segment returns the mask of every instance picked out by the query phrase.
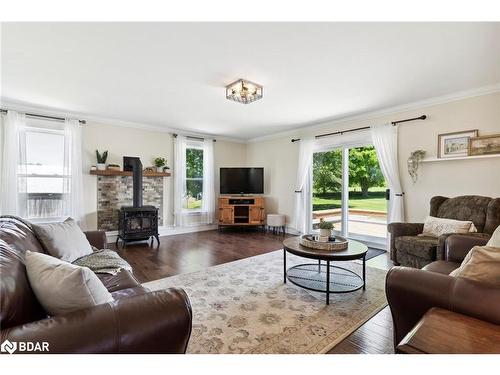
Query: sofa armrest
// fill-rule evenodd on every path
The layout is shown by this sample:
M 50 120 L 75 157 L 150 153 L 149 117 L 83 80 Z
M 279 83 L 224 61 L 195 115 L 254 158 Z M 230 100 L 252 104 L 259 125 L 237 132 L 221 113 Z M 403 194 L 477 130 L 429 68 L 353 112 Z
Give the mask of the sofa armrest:
M 98 249 L 104 249 L 107 247 L 107 243 L 106 232 L 101 230 L 97 230 L 93 231 L 88 231 L 84 232 L 90 244 Z
M 462 278 L 453 277 L 433 272 L 405 267 L 393 267 L 388 273 L 386 279 L 386 294 L 392 315 L 394 327 L 394 345 L 395 347 L 431 307 L 439 307 L 500 325 L 500 288 Z
M 188 299 L 184 291 L 179 289 L 169 289 L 121 299 L 105 304 L 67 314 L 29 323 L 24 325 L 10 328 L 1 331 L 1 340 L 41 342 L 45 341 L 49 343 L 49 353 L 185 353 L 190 336 L 192 324 L 192 310 Z
M 394 223 L 390 223 L 387 228 L 390 235 L 390 258 L 398 265 L 396 250 L 395 245 L 395 238 L 402 236 L 415 236 L 423 232 L 424 223 L 406 223 L 396 222 Z
M 454 262 L 461 263 L 469 251 L 475 246 L 484 246 L 488 241 L 490 237 L 488 234 L 482 233 L 472 233 L 468 234 L 454 234 L 447 237 L 445 247 L 445 259 Z

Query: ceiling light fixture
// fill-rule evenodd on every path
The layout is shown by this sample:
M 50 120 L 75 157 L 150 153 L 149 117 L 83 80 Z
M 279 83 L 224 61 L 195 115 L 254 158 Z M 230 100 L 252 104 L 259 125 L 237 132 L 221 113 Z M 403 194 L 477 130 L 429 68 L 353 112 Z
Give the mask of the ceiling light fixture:
M 240 79 L 226 86 L 226 98 L 243 104 L 248 104 L 260 99 L 263 97 L 263 87 L 257 84 L 243 79 Z

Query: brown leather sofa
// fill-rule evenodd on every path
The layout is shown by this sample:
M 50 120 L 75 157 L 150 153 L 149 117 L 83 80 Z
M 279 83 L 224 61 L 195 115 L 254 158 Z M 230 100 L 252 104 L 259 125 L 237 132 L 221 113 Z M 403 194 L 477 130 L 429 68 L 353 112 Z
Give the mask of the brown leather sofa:
M 444 234 L 438 238 L 418 235 L 423 232 L 424 223 L 390 223 L 387 228 L 390 235 L 390 258 L 397 265 L 420 268 L 436 260 L 444 260 L 446 238 L 451 234 Z M 481 238 L 489 239 L 494 230 L 500 225 L 500 198 L 494 198 L 473 195 L 450 198 L 439 196 L 433 197 L 430 202 L 430 216 L 459 220 L 471 220 L 479 231 L 470 235 Z
M 141 286 L 132 274 L 123 270 L 115 276 L 108 274 L 96 274 L 113 296 L 113 302 L 59 316 L 49 317 L 36 299 L 28 281 L 24 261 L 25 250 L 46 253 L 27 223 L 12 217 L 0 217 L 0 342 L 6 340 L 15 341 L 48 342 L 50 353 L 185 353 L 192 327 L 192 311 L 188 298 L 182 289 L 174 289 L 152 292 Z M 105 233 L 101 231 L 85 232 L 89 242 L 97 248 L 104 248 L 106 243 Z
M 417 269 L 405 267 L 394 267 L 389 270 L 386 279 L 386 295 L 392 314 L 394 329 L 394 346 L 396 346 L 431 307 L 438 307 L 487 321 L 496 324 L 500 324 L 500 288 L 466 279 L 449 276 L 450 272 L 459 267 L 466 254 L 476 245 L 483 245 L 487 244 L 487 239 L 475 236 L 454 234 L 448 237 L 445 243 L 445 259 L 428 264 L 422 269 Z

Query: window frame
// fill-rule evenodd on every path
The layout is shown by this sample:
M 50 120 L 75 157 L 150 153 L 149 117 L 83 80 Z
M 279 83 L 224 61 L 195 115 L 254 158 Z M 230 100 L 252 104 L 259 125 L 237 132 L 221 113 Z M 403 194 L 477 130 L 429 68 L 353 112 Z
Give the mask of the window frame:
M 190 149 L 194 149 L 201 150 L 204 156 L 204 151 L 203 142 L 195 141 L 190 141 L 187 142 L 185 150 L 186 150 L 186 156 L 185 154 L 186 160 L 185 175 L 185 179 L 186 191 L 187 189 L 187 181 L 202 181 L 202 192 L 203 188 L 204 180 L 205 176 L 203 174 L 203 166 L 202 169 L 202 177 L 195 177 L 187 178 L 187 151 Z M 200 207 L 191 209 L 183 207 L 182 209 L 184 213 L 196 215 L 201 214 L 203 207 L 203 198 L 202 198 Z M 203 160 L 204 165 L 204 159 Z
M 50 120 L 28 119 L 25 126 L 21 133 L 21 142 L 24 143 L 26 158 L 28 153 L 26 136 L 30 133 L 48 134 L 62 136 L 65 143 L 66 141 L 64 127 Z M 39 178 L 62 179 L 64 184 L 67 179 L 70 187 L 72 175 L 64 174 L 64 164 L 63 166 L 63 174 L 50 174 L 28 173 L 22 173 L 23 170 L 26 170 L 28 165 L 26 160 L 26 164 L 19 164 L 20 169 L 17 173 L 17 178 Z M 29 217 L 28 205 L 26 207 L 25 219 L 38 223 L 58 222 L 65 219 L 66 215 L 59 216 L 39 217 Z M 26 194 L 26 201 L 27 203 L 31 194 L 41 194 L 49 196 L 56 194 L 61 194 L 61 201 L 64 202 L 66 194 L 72 194 L 63 192 L 59 193 L 55 192 L 43 193 L 31 193 L 27 191 L 25 193 L 18 191 L 17 195 Z M 64 148 L 61 156 L 64 161 L 65 153 Z

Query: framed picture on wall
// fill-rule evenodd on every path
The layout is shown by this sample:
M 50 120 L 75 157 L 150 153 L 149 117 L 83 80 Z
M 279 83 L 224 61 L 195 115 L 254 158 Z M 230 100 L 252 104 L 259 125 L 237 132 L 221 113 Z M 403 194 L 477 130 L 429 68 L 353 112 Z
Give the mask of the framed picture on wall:
M 471 138 L 469 144 L 469 155 L 483 155 L 496 154 L 500 154 L 500 134 L 493 135 L 483 136 Z
M 469 142 L 470 138 L 478 136 L 478 129 L 472 130 L 449 133 L 441 134 L 438 135 L 438 158 L 448 158 L 468 156 L 469 154 Z

